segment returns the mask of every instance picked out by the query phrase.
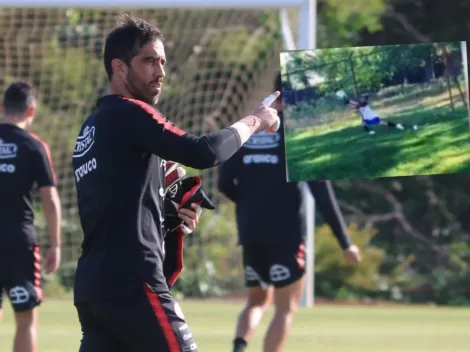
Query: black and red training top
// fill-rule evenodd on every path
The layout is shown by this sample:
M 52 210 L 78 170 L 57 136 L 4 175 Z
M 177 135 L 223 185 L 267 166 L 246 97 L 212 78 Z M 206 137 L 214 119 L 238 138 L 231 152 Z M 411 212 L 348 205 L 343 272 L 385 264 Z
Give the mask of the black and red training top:
M 0 248 L 11 252 L 12 249 L 37 244 L 37 238 L 34 226 L 34 208 L 32 199 L 35 187 L 41 188 L 56 185 L 56 175 L 54 170 L 49 147 L 40 137 L 15 125 L 7 123 L 0 123 Z
M 166 292 L 168 289 L 162 268 L 164 256 L 163 248 L 164 230 L 164 204 L 163 199 L 165 162 L 169 160 L 197 169 L 210 168 L 230 158 L 240 147 L 240 137 L 234 129 L 229 128 L 201 137 L 184 132 L 176 127 L 159 113 L 154 107 L 143 102 L 118 95 L 106 95 L 98 101 L 95 111 L 85 120 L 77 138 L 73 156 L 73 166 L 80 219 L 84 235 L 82 246 L 83 252 L 79 260 L 75 280 L 75 302 L 130 296 L 142 288 L 144 283 L 157 292 Z

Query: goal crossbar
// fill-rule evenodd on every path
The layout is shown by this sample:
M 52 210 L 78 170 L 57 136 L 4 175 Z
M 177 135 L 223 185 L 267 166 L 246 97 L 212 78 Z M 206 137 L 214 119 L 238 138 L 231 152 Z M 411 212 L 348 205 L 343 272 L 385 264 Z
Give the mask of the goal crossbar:
M 254 1 L 244 0 L 131 0 L 114 0 L 112 1 L 106 0 L 10 0 L 0 0 L 0 7 L 33 8 L 122 8 L 128 8 L 153 9 L 157 8 L 174 9 L 182 8 L 193 9 L 210 9 L 214 8 L 221 9 L 265 9 L 296 8 L 301 7 L 307 0 L 258 0 Z

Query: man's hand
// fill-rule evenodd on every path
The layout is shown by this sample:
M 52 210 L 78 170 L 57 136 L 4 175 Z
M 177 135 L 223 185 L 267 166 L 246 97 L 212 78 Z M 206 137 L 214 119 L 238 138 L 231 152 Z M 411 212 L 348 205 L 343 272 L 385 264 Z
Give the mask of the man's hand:
M 197 176 L 183 178 L 173 185 L 171 190 L 165 195 L 165 228 L 170 232 L 180 229 L 185 236 L 191 233 L 193 229 L 189 228 L 180 216 L 183 215 L 188 216 L 189 214 L 180 212 L 185 208 L 196 213 L 198 219 L 202 212 L 203 208 L 211 210 L 214 210 L 216 207 L 201 188 L 201 179 Z M 193 215 L 191 214 L 188 220 L 191 226 Z M 193 208 L 191 204 L 197 204 L 198 208 Z
M 259 121 L 259 125 L 256 131 L 257 132 L 273 130 L 274 132 L 279 126 L 279 120 L 278 111 L 275 109 L 270 107 L 272 100 L 278 98 L 281 92 L 277 91 L 272 94 L 273 98 L 271 99 L 267 99 L 250 112 L 247 117 L 253 117 Z M 270 100 L 269 102 L 266 100 Z
M 46 274 L 52 274 L 56 272 L 60 264 L 61 258 L 61 250 L 59 246 L 52 246 L 50 247 L 49 247 L 46 253 L 44 266 Z
M 361 260 L 361 256 L 359 248 L 355 245 L 351 245 L 350 247 L 345 250 L 344 251 L 344 255 L 346 260 L 348 264 L 355 264 L 360 262 Z
M 192 203 L 190 207 L 190 209 L 186 208 L 181 208 L 178 212 L 178 218 L 180 218 L 184 223 L 187 228 L 192 232 L 194 231 L 199 221 L 200 216 L 202 212 L 202 209 L 198 204 Z
M 165 191 L 165 227 L 170 233 L 178 229 L 185 235 L 192 233 L 198 222 L 203 208 L 212 210 L 216 207 L 201 188 L 201 180 L 198 176 L 188 177 L 183 177 L 187 174 L 184 169 L 176 163 L 171 162 L 167 162 L 166 166 L 165 181 L 166 188 Z

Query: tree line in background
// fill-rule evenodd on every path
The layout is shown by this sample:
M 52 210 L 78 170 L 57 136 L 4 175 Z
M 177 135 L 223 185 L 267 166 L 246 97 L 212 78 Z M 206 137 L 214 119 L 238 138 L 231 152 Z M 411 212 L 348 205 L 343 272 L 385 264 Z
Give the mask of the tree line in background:
M 307 102 L 314 105 L 317 99 L 341 90 L 350 96 L 356 98 L 363 93 L 377 93 L 383 89 L 394 86 L 401 86 L 401 92 L 405 95 L 405 86 L 412 84 L 423 85 L 430 84 L 443 76 L 452 104 L 454 100 L 451 93 L 452 88 L 457 88 L 460 93 L 460 100 L 465 103 L 464 94 L 461 84 L 464 79 L 462 64 L 462 51 L 460 42 L 445 43 L 402 45 L 394 45 L 348 48 L 334 48 L 315 51 L 300 51 L 284 54 L 285 62 L 282 68 L 284 86 L 283 91 L 283 102 L 287 105 L 294 105 L 301 102 Z
M 368 180 L 347 180 L 334 182 L 341 207 L 350 225 L 351 235 L 364 250 L 365 261 L 356 269 L 344 265 L 337 243 L 319 218 L 316 245 L 316 296 L 334 298 L 365 298 L 461 305 L 470 304 L 470 221 L 467 214 L 470 207 L 470 174 Z M 17 10 L 1 9 L 0 42 L 4 59 L 0 66 L 0 75 L 4 84 L 17 77 L 29 78 L 41 87 L 41 116 L 45 116 L 46 121 L 35 125 L 34 130 L 50 142 L 61 182 L 60 189 L 64 199 L 64 262 L 56 281 L 51 280 L 45 290 L 53 293 L 54 282 L 70 289 L 82 236 L 76 212 L 70 160 L 70 155 L 79 126 L 105 87 L 106 80 L 99 55 L 104 29 L 111 27 L 112 15 L 103 11 L 51 10 Z M 167 24 L 168 32 L 177 25 L 182 27 L 169 42 L 169 53 L 175 52 L 169 60 L 182 65 L 169 69 L 178 77 L 189 77 L 185 80 L 169 78 L 165 93 L 164 113 L 180 122 L 189 120 L 187 115 L 207 116 L 206 120 L 195 120 L 187 126 L 194 132 L 203 133 L 227 124 L 242 112 L 250 95 L 254 93 L 252 83 L 262 78 L 269 84 L 276 66 L 274 53 L 280 46 L 279 38 L 275 33 L 278 26 L 277 14 L 269 11 L 255 16 L 246 11 L 242 20 L 228 25 L 229 31 L 218 31 L 219 21 L 213 21 L 210 36 L 202 36 L 199 30 L 187 31 L 194 24 L 189 20 L 185 23 L 176 21 L 175 12 L 167 11 L 150 12 L 140 11 L 147 18 L 155 18 Z M 463 40 L 470 29 L 470 3 L 463 1 L 442 2 L 437 0 L 360 0 L 355 1 L 319 0 L 319 47 L 358 46 L 408 44 L 419 42 L 446 42 Z M 224 201 L 215 190 L 216 172 L 205 174 L 204 182 L 219 203 L 218 212 L 205 212 L 198 231 L 186 241 L 186 269 L 176 288 L 184 294 L 194 296 L 221 295 L 242 289 L 243 281 L 240 252 L 237 246 L 233 204 Z M 211 11 L 197 13 L 200 26 L 212 21 Z M 178 46 L 178 34 L 190 37 L 185 50 Z M 41 229 L 41 238 L 45 238 L 44 224 L 39 213 L 38 224 Z M 184 95 L 187 89 L 197 92 L 187 99 Z M 273 33 L 273 42 L 266 41 L 265 33 Z M 194 101 L 204 92 L 205 103 Z M 175 105 L 187 107 L 175 111 Z M 242 51 L 248 42 L 250 50 Z M 225 19 L 235 22 L 234 16 Z M 31 26 L 20 26 L 27 21 Z
M 401 262 L 409 267 L 405 272 L 417 274 L 414 289 L 406 288 L 405 295 L 416 300 L 470 305 L 470 225 L 466 215 L 470 207 L 470 175 L 466 174 L 451 175 L 419 176 L 388 179 L 334 181 L 335 189 L 349 221 L 357 222 L 359 226 L 378 228 L 378 233 L 371 243 L 385 250 L 386 255 L 382 265 L 385 270 Z M 466 39 L 469 29 L 470 2 L 465 1 L 444 2 L 437 0 L 365 0 L 351 2 L 319 0 L 319 48 L 330 48 L 348 46 L 369 46 L 461 41 Z

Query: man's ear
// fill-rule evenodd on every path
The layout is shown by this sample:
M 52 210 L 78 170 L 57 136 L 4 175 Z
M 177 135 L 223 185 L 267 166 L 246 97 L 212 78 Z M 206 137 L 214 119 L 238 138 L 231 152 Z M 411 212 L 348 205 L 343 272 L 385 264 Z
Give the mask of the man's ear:
M 124 78 L 127 73 L 127 67 L 126 63 L 122 60 L 118 59 L 113 59 L 111 63 L 113 70 L 113 75 L 117 74 L 118 75 L 122 78 Z
M 33 105 L 29 106 L 26 112 L 26 117 L 29 118 L 34 118 L 36 113 L 36 107 L 33 103 Z

